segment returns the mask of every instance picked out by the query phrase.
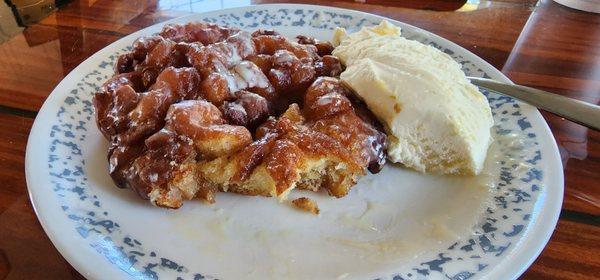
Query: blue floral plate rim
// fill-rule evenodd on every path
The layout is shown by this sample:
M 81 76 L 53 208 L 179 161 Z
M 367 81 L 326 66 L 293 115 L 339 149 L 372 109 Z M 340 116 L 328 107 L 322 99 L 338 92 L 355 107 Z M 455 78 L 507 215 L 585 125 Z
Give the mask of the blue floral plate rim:
M 43 180 L 49 177 L 40 176 L 39 172 L 48 170 L 38 156 L 48 154 L 49 143 L 43 143 L 51 132 L 48 122 L 56 118 L 55 111 L 63 105 L 67 94 L 81 78 L 84 73 L 91 71 L 101 59 L 115 52 L 115 46 L 155 30 L 164 24 L 172 22 L 183 22 L 207 18 L 218 19 L 218 15 L 224 15 L 259 10 L 275 11 L 279 9 L 312 10 L 379 20 L 384 19 L 401 26 L 406 31 L 419 33 L 424 36 L 430 38 L 432 42 L 443 44 L 477 66 L 494 79 L 510 82 L 507 78 L 489 64 L 463 48 L 439 36 L 409 25 L 393 20 L 367 13 L 344 9 L 320 6 L 293 4 L 271 4 L 227 9 L 179 18 L 157 24 L 129 35 L 106 47 L 89 58 L 68 74 L 55 89 L 43 105 L 32 128 L 28 143 L 26 157 L 26 175 L 30 197 L 36 213 L 44 229 L 61 254 L 83 275 L 90 278 L 103 278 L 116 272 L 114 262 L 103 262 L 90 266 L 86 257 L 98 257 L 94 254 L 87 255 L 71 243 L 72 240 L 79 240 L 82 236 L 75 231 L 67 233 L 56 223 L 68 222 L 68 219 L 58 205 L 50 205 L 46 199 L 48 182 Z M 486 271 L 485 276 L 494 279 L 516 278 L 535 260 L 549 239 L 558 218 L 562 201 L 563 184 L 562 167 L 557 147 L 549 128 L 537 110 L 529 105 L 521 105 L 539 138 L 540 145 L 544 151 L 545 160 L 551 164 L 548 182 L 557 183 L 553 186 L 547 185 L 549 191 L 541 194 L 537 199 L 545 203 L 536 203 L 532 213 L 537 217 L 528 227 L 527 238 L 519 240 L 519 246 L 512 252 L 510 262 L 505 259 L 495 265 L 494 269 Z M 404 279 L 399 275 L 387 276 L 394 279 Z M 146 278 L 142 273 L 139 277 L 129 274 L 137 278 Z M 116 268 L 118 272 L 122 272 L 124 268 Z M 473 275 L 461 275 L 469 278 Z M 477 277 L 484 276 L 480 273 Z M 167 262 L 167 266 L 172 264 Z

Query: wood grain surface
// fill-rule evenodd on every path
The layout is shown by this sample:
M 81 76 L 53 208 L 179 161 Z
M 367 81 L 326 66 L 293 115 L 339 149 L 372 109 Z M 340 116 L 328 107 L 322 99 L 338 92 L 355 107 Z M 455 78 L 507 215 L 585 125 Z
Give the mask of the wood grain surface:
M 84 279 L 58 253 L 42 230 L 29 201 L 24 174 L 24 155 L 29 131 L 36 114 L 51 91 L 71 70 L 92 54 L 123 36 L 155 23 L 193 13 L 235 5 L 248 1 L 220 1 L 221 5 L 205 5 L 207 1 L 145 1 L 90 0 L 70 2 L 45 19 L 0 45 L 0 152 L 0 279 Z M 572 10 L 550 1 L 517 0 L 481 1 L 479 5 L 463 7 L 461 11 L 451 11 L 459 1 L 388 1 L 384 0 L 350 1 L 282 1 L 336 6 L 364 11 L 389 17 L 426 29 L 455 42 L 483 58 L 518 83 L 551 91 L 596 104 L 600 103 L 600 15 Z M 522 279 L 599 279 L 600 272 L 600 133 L 543 112 L 558 143 L 565 171 L 565 196 L 560 221 L 551 240 L 538 259 L 523 275 Z M 252 1 L 257 4 L 279 1 Z

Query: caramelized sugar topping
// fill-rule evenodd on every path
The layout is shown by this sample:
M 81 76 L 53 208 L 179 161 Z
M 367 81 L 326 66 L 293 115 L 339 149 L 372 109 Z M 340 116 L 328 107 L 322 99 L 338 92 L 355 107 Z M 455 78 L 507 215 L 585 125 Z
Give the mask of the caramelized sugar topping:
M 189 23 L 184 25 L 166 25 L 159 34 L 140 38 L 135 41 L 131 52 L 119 56 L 115 66 L 115 73 L 94 96 L 97 123 L 101 132 L 111 143 L 108 154 L 110 174 L 118 186 L 132 188 L 143 198 L 152 200 L 160 206 L 180 207 L 179 197 L 192 198 L 195 194 L 212 202 L 215 190 L 227 188 L 202 179 L 196 165 L 217 160 L 232 163 L 236 168 L 226 184 L 241 185 L 248 180 L 258 166 L 263 166 L 276 185 L 276 196 L 283 193 L 301 181 L 300 169 L 305 168 L 307 158 L 333 157 L 345 163 L 347 167 L 361 174 L 366 167 L 377 173 L 385 162 L 385 137 L 376 121 L 358 100 L 335 77 L 341 73 L 342 67 L 338 59 L 330 55 L 333 48 L 328 42 L 323 42 L 304 36 L 298 36 L 298 42 L 293 42 L 273 31 L 261 30 L 251 33 L 207 23 Z M 346 191 L 330 191 L 333 195 L 342 196 Z

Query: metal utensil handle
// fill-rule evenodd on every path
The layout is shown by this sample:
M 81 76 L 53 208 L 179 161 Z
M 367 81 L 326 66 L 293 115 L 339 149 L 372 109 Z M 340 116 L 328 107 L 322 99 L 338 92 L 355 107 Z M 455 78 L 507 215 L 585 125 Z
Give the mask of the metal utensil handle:
M 480 86 L 518 99 L 574 122 L 592 128 L 596 130 L 600 130 L 600 106 L 585 102 L 537 89 L 524 86 L 503 83 L 489 79 L 473 77 L 468 77 L 474 85 Z

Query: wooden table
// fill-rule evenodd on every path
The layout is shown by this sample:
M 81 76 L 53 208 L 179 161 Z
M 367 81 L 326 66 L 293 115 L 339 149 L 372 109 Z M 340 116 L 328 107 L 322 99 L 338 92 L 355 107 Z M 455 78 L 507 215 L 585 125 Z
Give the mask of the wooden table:
M 50 92 L 75 66 L 100 49 L 123 36 L 150 25 L 172 18 L 226 6 L 247 5 L 249 0 L 225 1 L 212 0 L 198 1 L 153 0 L 143 1 L 82 0 L 69 3 L 39 23 L 28 27 L 25 31 L 0 45 L 0 186 L 0 279 L 57 279 L 82 278 L 59 254 L 42 230 L 28 198 L 24 173 L 24 156 L 28 133 L 37 112 Z M 378 0 L 354 1 L 314 0 L 297 2 L 331 5 L 365 11 L 396 19 L 436 33 L 457 43 L 488 61 L 517 83 L 552 91 L 571 97 L 598 104 L 600 99 L 600 15 L 573 10 L 549 1 L 519 0 L 483 1 L 478 5 L 467 6 L 463 12 L 448 12 L 403 8 L 396 4 L 444 8 L 452 5 L 443 0 L 431 1 L 394 1 Z M 557 140 L 564 167 L 566 185 L 563 208 L 557 228 L 550 242 L 541 255 L 521 278 L 526 279 L 589 279 L 600 276 L 600 133 L 543 112 Z M 263 3 L 277 1 L 252 1 Z

